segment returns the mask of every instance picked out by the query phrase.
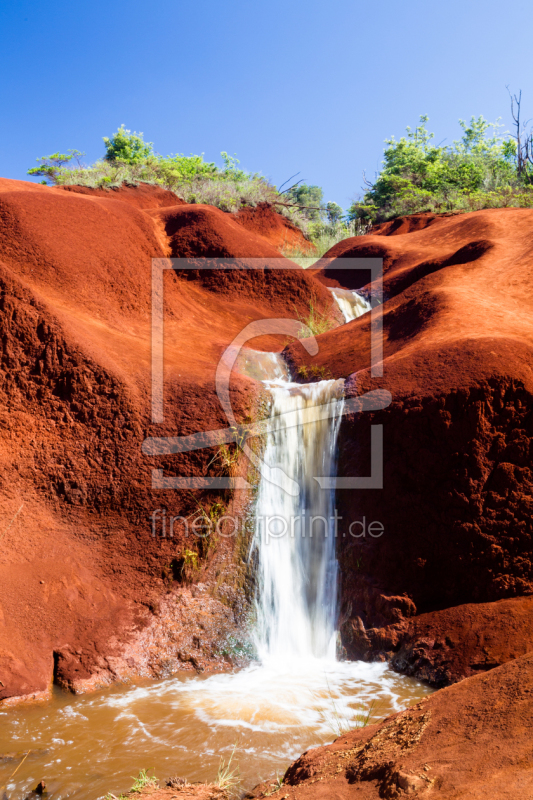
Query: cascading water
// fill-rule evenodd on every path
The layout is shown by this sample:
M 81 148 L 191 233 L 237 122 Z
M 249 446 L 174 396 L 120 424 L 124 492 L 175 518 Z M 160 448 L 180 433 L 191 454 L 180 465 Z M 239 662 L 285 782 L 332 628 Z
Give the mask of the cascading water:
M 271 394 L 272 404 L 263 460 L 272 470 L 265 469 L 258 489 L 254 546 L 257 556 L 256 647 L 259 661 L 238 672 L 196 677 L 178 676 L 137 686 L 116 686 L 103 693 L 72 698 L 60 693 L 48 706 L 0 710 L 0 752 L 31 750 L 32 759 L 12 779 L 13 764 L 0 765 L 0 781 L 9 779 L 7 791 L 23 798 L 43 775 L 56 800 L 81 800 L 87 796 L 87 769 L 90 764 L 93 795 L 122 791 L 131 784 L 132 770 L 149 762 L 159 777 L 178 774 L 192 781 L 214 780 L 221 757 L 228 758 L 237 742 L 236 758 L 245 787 L 253 787 L 259 778 L 281 771 L 307 747 L 327 742 L 368 715 L 369 703 L 378 701 L 380 717 L 401 709 L 429 691 L 414 680 L 392 672 L 385 663 L 346 662 L 336 660 L 337 579 L 335 493 L 321 489 L 313 478 L 336 475 L 336 443 L 343 407 L 342 381 L 326 381 L 305 385 L 291 383 L 285 362 L 276 354 L 245 351 L 240 359 L 240 368 L 262 382 Z
M 254 545 L 258 561 L 258 592 L 256 600 L 257 626 L 255 634 L 256 649 L 263 664 L 283 660 L 286 664 L 297 659 L 336 659 L 337 581 L 335 491 L 320 489 L 315 476 L 333 477 L 336 473 L 336 446 L 343 405 L 343 381 L 328 380 L 305 385 L 291 383 L 288 375 L 278 378 L 285 362 L 272 354 L 262 354 L 260 364 L 268 364 L 276 381 L 262 380 L 272 396 L 270 425 L 263 458 L 269 466 L 281 468 L 287 479 L 286 484 L 271 481 L 266 474 L 261 480 L 256 508 L 256 527 Z M 330 289 L 347 323 L 371 310 L 371 304 L 354 290 Z
M 355 291 L 340 289 L 330 289 L 342 313 L 346 323 L 347 323 L 361 316 L 371 310 L 371 304 L 367 299 Z
M 281 468 L 287 480 L 275 483 L 262 476 L 256 507 L 256 529 L 254 542 L 258 563 L 257 627 L 255 637 L 258 656 L 263 663 L 284 662 L 286 666 L 296 659 L 335 658 L 336 641 L 335 630 L 337 611 L 337 571 L 334 491 L 319 488 L 315 476 L 333 477 L 336 472 L 336 443 L 343 405 L 343 381 L 330 380 L 304 385 L 279 381 L 266 383 L 272 398 L 270 425 L 263 458 L 269 466 Z

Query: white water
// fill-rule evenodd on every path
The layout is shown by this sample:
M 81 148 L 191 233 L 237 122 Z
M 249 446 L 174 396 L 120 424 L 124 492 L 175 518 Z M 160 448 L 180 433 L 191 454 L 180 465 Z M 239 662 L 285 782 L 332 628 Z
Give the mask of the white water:
M 6 783 L 9 800 L 23 800 L 42 778 L 55 800 L 81 800 L 103 798 L 109 791 L 118 796 L 129 788 L 141 768 L 152 768 L 160 779 L 177 774 L 191 781 L 215 781 L 221 757 L 228 759 L 236 743 L 235 760 L 246 788 L 252 788 L 260 779 L 279 774 L 308 747 L 331 741 L 345 727 L 357 725 L 359 717 L 367 712 L 371 701 L 377 702 L 376 718 L 387 715 L 417 701 L 428 691 L 413 680 L 396 674 L 382 663 L 312 661 L 300 663 L 298 671 L 280 663 L 275 666 L 255 665 L 236 673 L 191 677 L 179 676 L 156 682 L 148 680 L 137 686 L 114 686 L 104 691 L 74 697 L 58 691 L 52 703 L 0 710 L 0 753 L 32 751 L 14 777 L 10 778 L 21 757 L 0 764 L 0 785 Z
M 330 289 L 344 317 L 346 323 L 351 321 L 361 316 L 371 310 L 371 305 L 368 300 L 355 291 L 340 289 Z
M 274 484 L 265 477 L 261 479 L 256 508 L 256 528 L 254 544 L 258 561 L 257 624 L 255 638 L 259 658 L 263 664 L 282 663 L 288 666 L 298 660 L 321 659 L 335 660 L 336 642 L 335 630 L 337 614 L 337 570 L 334 513 L 334 491 L 320 489 L 315 476 L 334 476 L 336 471 L 336 443 L 343 405 L 343 381 L 330 380 L 304 385 L 279 380 L 265 383 L 272 397 L 271 428 L 267 436 L 264 459 L 268 466 L 281 468 L 287 478 L 285 485 Z M 286 490 L 295 484 L 299 487 L 299 495 Z

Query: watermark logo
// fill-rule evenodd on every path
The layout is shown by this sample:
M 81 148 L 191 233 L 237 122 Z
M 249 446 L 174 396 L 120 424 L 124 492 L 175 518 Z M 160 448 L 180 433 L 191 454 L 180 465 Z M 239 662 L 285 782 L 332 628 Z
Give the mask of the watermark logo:
M 284 472 L 281 467 L 268 465 L 247 443 L 248 438 L 269 433 L 272 429 L 272 420 L 264 420 L 244 426 L 237 422 L 230 401 L 230 377 L 242 350 L 250 340 L 262 335 L 281 334 L 298 339 L 310 355 L 316 355 L 320 348 L 310 329 L 297 319 L 276 318 L 254 321 L 244 327 L 222 354 L 216 372 L 216 393 L 228 421 L 228 428 L 212 431 L 202 431 L 188 436 L 174 437 L 149 437 L 143 442 L 142 451 L 147 456 L 161 456 L 188 452 L 236 442 L 260 473 L 261 477 L 294 497 L 301 491 L 298 483 Z M 199 269 L 199 258 L 192 263 L 187 259 L 152 259 L 152 382 L 151 415 L 153 424 L 164 423 L 164 275 L 166 270 L 186 271 Z M 376 310 L 382 299 L 382 258 L 348 258 L 337 261 L 338 269 L 371 271 L 371 293 L 370 300 L 371 376 L 380 378 L 383 373 L 383 352 L 382 317 Z M 372 424 L 371 429 L 371 474 L 367 476 L 313 476 L 321 489 L 366 489 L 383 487 L 383 425 Z M 195 489 L 244 489 L 251 487 L 243 477 L 211 476 L 207 477 L 167 476 L 161 468 L 152 470 L 152 488 L 158 490 Z M 387 390 L 373 390 L 360 396 L 345 398 L 342 410 L 343 415 L 379 410 L 387 407 L 393 399 Z M 207 259 L 201 269 L 212 270 L 278 268 L 288 269 L 287 260 L 248 259 L 246 268 L 234 259 Z M 318 411 L 317 419 L 328 419 L 337 412 L 330 404 L 324 404 Z M 288 419 L 287 424 L 298 424 L 296 418 L 293 423 Z
M 256 515 L 255 522 L 258 536 L 265 544 L 285 538 L 297 539 L 332 538 L 381 538 L 384 532 L 384 526 L 379 520 L 367 521 L 366 516 L 346 524 L 336 508 L 331 516 L 296 514 L 286 516 L 278 514 L 266 515 Z M 225 514 L 214 520 L 200 514 L 185 517 L 180 514 L 174 515 L 163 506 L 154 510 L 150 516 L 152 538 L 172 539 L 179 533 L 179 537 L 205 539 L 210 537 L 231 539 L 245 534 L 248 521 L 248 516 L 230 515 Z

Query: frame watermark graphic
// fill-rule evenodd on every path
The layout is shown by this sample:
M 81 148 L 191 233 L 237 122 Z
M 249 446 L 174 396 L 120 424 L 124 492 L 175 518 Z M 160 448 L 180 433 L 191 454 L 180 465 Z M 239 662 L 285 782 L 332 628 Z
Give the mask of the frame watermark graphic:
M 299 486 L 278 467 L 271 467 L 247 445 L 247 439 L 268 433 L 273 427 L 272 421 L 268 419 L 245 425 L 239 424 L 234 415 L 230 400 L 230 378 L 240 353 L 248 341 L 262 335 L 282 334 L 297 339 L 311 356 L 319 353 L 319 345 L 311 330 L 300 320 L 293 318 L 271 318 L 253 321 L 244 327 L 222 354 L 216 370 L 215 387 L 219 401 L 228 421 L 228 427 L 218 430 L 202 431 L 186 436 L 148 437 L 142 444 L 142 453 L 151 457 L 189 452 L 228 443 L 239 443 L 244 453 L 257 469 L 263 479 L 269 481 L 292 495 L 299 494 Z M 246 259 L 244 267 L 241 259 L 180 259 L 154 258 L 152 262 L 152 311 L 151 416 L 153 424 L 164 424 L 164 275 L 167 270 L 179 271 L 229 269 L 269 270 L 299 268 L 288 264 L 287 259 Z M 370 272 L 370 331 L 371 377 L 383 377 L 383 345 L 382 314 L 377 310 L 382 301 L 382 276 L 383 260 L 379 258 L 336 258 L 335 269 L 364 270 Z M 362 489 L 383 488 L 383 425 L 371 424 L 371 474 L 367 476 L 333 477 L 313 476 L 321 489 Z M 153 468 L 152 473 L 152 489 L 161 490 L 250 489 L 251 485 L 243 477 L 209 476 L 166 476 L 163 469 Z M 354 397 L 345 398 L 341 414 L 345 415 L 383 409 L 390 405 L 392 398 L 388 391 L 379 389 Z M 318 406 L 318 420 L 330 418 L 336 413 L 330 405 Z M 299 424 L 297 416 L 287 412 L 283 421 L 288 427 Z

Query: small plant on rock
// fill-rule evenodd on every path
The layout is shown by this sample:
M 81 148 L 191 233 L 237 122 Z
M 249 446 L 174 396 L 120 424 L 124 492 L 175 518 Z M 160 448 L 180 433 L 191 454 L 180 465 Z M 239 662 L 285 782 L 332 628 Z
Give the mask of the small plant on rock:
M 269 797 L 272 796 L 281 789 L 284 785 L 284 775 L 279 775 L 277 771 L 274 781 L 269 785 L 274 788 L 270 791 L 265 793 L 265 796 Z
M 149 770 L 142 769 L 137 777 L 132 777 L 134 782 L 128 795 L 120 794 L 118 797 L 110 792 L 105 796 L 105 800 L 125 800 L 132 793 L 142 793 L 147 788 L 157 788 L 159 784 L 156 777 L 147 775 Z
M 297 375 L 305 380 L 327 380 L 331 379 L 331 372 L 325 366 L 313 365 L 301 365 L 297 370 Z
M 142 769 L 139 773 L 139 775 L 134 779 L 134 783 L 129 791 L 133 793 L 138 793 L 142 792 L 145 788 L 150 787 L 157 787 L 158 783 L 156 776 L 148 776 L 148 770 Z
M 200 514 L 208 528 L 212 528 L 218 521 L 225 511 L 225 507 L 223 503 L 216 501 L 206 508 L 203 504 L 197 500 L 191 492 L 189 492 L 195 503 Z M 190 514 L 189 519 L 194 515 Z
M 212 464 L 219 462 L 223 475 L 233 475 L 248 435 L 248 430 L 241 430 L 235 426 L 231 426 L 231 431 L 233 432 L 235 439 L 234 445 L 230 444 L 221 444 L 213 457 L 207 466 L 208 469 Z
M 183 573 L 184 569 L 198 571 L 198 554 L 194 551 L 188 549 L 184 549 L 182 556 L 183 562 L 182 571 Z
M 309 300 L 308 309 L 308 313 L 304 316 L 295 308 L 297 317 L 300 323 L 302 323 L 302 327 L 298 333 L 298 338 L 304 338 L 310 335 L 317 336 L 329 330 L 336 324 L 331 318 L 329 311 L 320 310 L 316 296 L 313 294 Z

